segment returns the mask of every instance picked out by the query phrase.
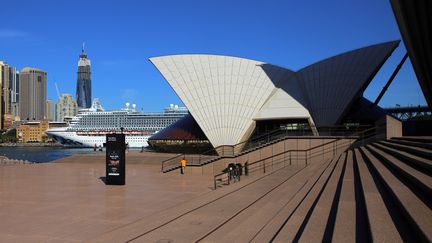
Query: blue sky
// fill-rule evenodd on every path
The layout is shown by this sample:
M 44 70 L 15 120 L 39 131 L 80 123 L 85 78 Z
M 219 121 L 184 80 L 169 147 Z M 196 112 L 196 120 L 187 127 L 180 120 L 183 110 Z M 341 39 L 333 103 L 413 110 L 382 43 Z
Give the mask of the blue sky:
M 324 1 L 270 0 L 266 1 L 244 0 L 156 0 L 91 1 L 73 0 L 32 1 L 15 0 L 2 2 L 2 24 L 0 28 L 0 59 L 20 69 L 27 66 L 40 68 L 48 72 L 47 94 L 49 98 L 57 100 L 54 82 L 58 84 L 61 93 L 75 94 L 77 63 L 83 41 L 85 41 L 88 55 L 92 63 L 92 80 L 93 98 L 98 97 L 106 109 L 121 108 L 125 102 L 136 103 L 138 108 L 147 111 L 157 111 L 172 103 L 177 104 L 181 102 L 160 74 L 147 59 L 153 56 L 187 53 L 207 53 L 240 56 L 266 62 L 296 70 L 327 57 L 372 44 L 401 38 L 388 0 L 332 0 Z M 379 104 L 385 108 L 396 104 L 407 105 L 426 104 L 413 70 L 408 60 Z M 405 48 L 402 42 L 365 92 L 365 97 L 374 100 L 405 53 Z

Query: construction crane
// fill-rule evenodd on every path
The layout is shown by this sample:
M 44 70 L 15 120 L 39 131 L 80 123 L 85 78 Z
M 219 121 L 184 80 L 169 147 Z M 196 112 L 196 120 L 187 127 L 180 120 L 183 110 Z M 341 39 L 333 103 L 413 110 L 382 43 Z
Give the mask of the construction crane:
M 60 94 L 57 83 L 55 81 L 55 86 L 58 97 L 59 100 L 60 98 Z

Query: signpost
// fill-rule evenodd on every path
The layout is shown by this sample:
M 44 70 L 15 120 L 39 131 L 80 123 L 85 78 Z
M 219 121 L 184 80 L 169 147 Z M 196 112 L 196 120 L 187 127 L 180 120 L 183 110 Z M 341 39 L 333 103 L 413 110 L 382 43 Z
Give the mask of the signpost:
M 125 185 L 125 147 L 126 149 L 125 140 L 125 134 L 107 134 L 106 137 L 106 185 Z

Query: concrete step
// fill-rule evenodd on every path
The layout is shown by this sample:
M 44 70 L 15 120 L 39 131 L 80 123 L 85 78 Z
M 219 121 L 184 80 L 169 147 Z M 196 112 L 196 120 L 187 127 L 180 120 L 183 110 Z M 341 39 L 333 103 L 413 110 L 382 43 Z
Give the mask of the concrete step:
M 179 218 L 175 218 L 139 238 L 139 242 L 154 242 L 160 239 L 176 239 L 181 235 L 183 242 L 195 242 L 200 241 L 219 229 L 225 224 L 236 217 L 243 212 L 276 190 L 292 177 L 290 176 L 297 172 L 290 167 L 288 167 L 275 172 L 270 176 L 263 177 L 258 183 L 252 183 L 231 194 L 222 197 L 216 201 L 212 201 L 200 207 L 191 209 L 188 213 Z M 291 170 L 291 175 L 286 173 Z
M 350 150 L 347 155 L 345 171 L 343 178 L 341 192 L 337 208 L 336 218 L 332 241 L 337 242 L 356 242 L 356 209 L 355 194 L 354 181 L 353 160 L 352 151 Z
M 424 241 L 430 242 L 432 239 L 432 219 L 432 210 L 423 203 L 411 190 L 394 175 L 367 149 L 361 148 L 362 153 L 365 155 L 371 166 L 376 171 L 376 175 L 380 177 L 389 193 L 392 195 L 394 203 L 396 204 L 400 212 L 411 227 L 412 229 L 412 234 Z
M 275 173 L 269 173 L 261 176 L 242 180 L 240 182 L 236 183 L 229 187 L 224 187 L 220 189 L 212 191 L 209 193 L 205 193 L 184 203 L 175 206 L 141 219 L 135 222 L 113 230 L 101 235 L 96 238 L 89 241 L 90 242 L 129 242 L 133 239 L 137 239 L 141 236 L 165 225 L 168 223 L 185 216 L 194 210 L 219 201 L 221 199 L 241 191 L 255 183 L 259 184 L 267 177 L 272 177 Z M 292 166 L 291 170 L 304 170 L 307 168 Z M 189 225 L 193 228 L 193 223 Z M 176 239 L 181 236 L 179 234 Z M 291 169 L 287 168 L 285 169 L 289 170 Z M 285 172 L 285 178 L 287 175 Z
M 290 203 L 298 194 L 307 182 L 310 177 L 314 175 L 319 168 L 323 168 L 324 165 L 329 163 L 326 163 L 319 166 L 312 165 L 307 167 L 303 170 L 291 178 L 278 188 L 264 197 L 256 203 L 249 207 L 205 238 L 205 242 L 232 242 L 233 240 L 237 242 L 250 242 L 261 229 L 286 205 Z
M 402 161 L 414 167 L 419 168 L 419 170 L 423 170 L 423 172 L 429 175 L 432 175 L 432 160 L 426 159 L 412 154 L 407 152 L 388 147 L 384 145 L 376 143 L 372 144 L 383 151 L 396 157 Z
M 423 148 L 427 149 L 431 149 L 432 151 L 432 143 L 430 143 L 414 141 L 399 139 L 393 138 L 389 140 L 386 141 L 393 143 L 405 145 L 415 147 Z
M 202 162 L 198 159 L 196 158 L 188 159 L 187 163 L 187 167 L 200 167 L 204 165 L 218 160 L 223 157 L 216 157 L 218 158 L 214 158 L 207 160 L 209 161 Z M 180 161 L 172 161 L 171 163 L 163 165 L 165 167 L 162 172 L 165 173 L 171 172 L 173 171 L 181 168 L 180 163 Z
M 217 158 L 215 159 L 211 159 L 200 163 L 199 166 L 208 165 L 206 164 L 212 163 L 222 158 Z
M 164 168 L 163 173 L 167 173 L 181 168 L 181 166 L 171 166 L 173 167 Z
M 432 177 L 404 163 L 397 158 L 383 151 L 378 148 L 371 146 L 366 147 L 371 151 L 374 156 L 378 158 L 393 170 L 402 177 L 407 181 L 406 184 L 424 201 L 429 201 L 430 198 L 432 198 Z
M 387 141 L 381 141 L 377 143 L 379 143 L 385 146 L 393 148 L 398 150 L 407 152 L 417 156 L 431 160 L 432 160 L 432 150 L 428 149 L 415 147 L 406 145 L 398 144 Z
M 282 141 L 288 138 L 289 137 L 283 137 L 285 138 L 280 138 L 276 140 L 271 141 L 252 148 L 250 148 L 245 151 L 243 151 L 231 157 L 231 158 L 235 158 L 242 155 L 255 151 L 274 144 L 278 142 Z M 213 163 L 225 157 L 219 156 L 221 157 L 213 158 L 208 160 L 204 160 L 197 163 L 194 161 L 189 162 L 188 166 L 203 166 L 208 164 Z M 164 170 L 163 169 L 163 173 L 169 172 L 173 170 L 171 168 L 168 169 Z M 175 167 L 174 170 L 180 168 L 180 167 L 176 168 Z M 171 167 L 168 165 L 167 165 L 167 167 Z M 178 162 L 173 162 L 176 163 Z
M 333 233 L 333 229 L 336 216 L 337 204 L 333 205 L 335 198 L 339 198 L 342 185 L 343 174 L 345 162 L 344 164 L 345 157 L 340 157 L 336 167 L 316 206 L 301 236 L 300 241 L 303 242 L 324 241 L 326 234 L 326 230 L 331 231 L 331 235 Z
M 256 234 L 251 242 L 268 242 L 277 238 L 278 234 L 291 219 L 296 211 L 306 199 L 306 198 L 312 190 L 324 173 L 329 173 L 334 167 L 337 161 L 338 160 L 332 160 L 332 162 L 327 164 L 327 166 L 316 171 L 316 172 L 313 176 L 309 177 L 307 181 L 298 193 L 288 203 L 278 210 L 277 214 L 272 217 L 270 221 L 265 224 Z M 296 220 L 302 220 L 304 219 L 296 217 Z M 286 242 L 286 239 L 280 239 L 285 242 Z
M 308 223 L 309 218 L 313 211 L 328 182 L 335 170 L 337 163 L 344 163 L 346 154 L 341 157 L 342 162 L 339 160 L 330 167 L 325 170 L 322 174 L 311 187 L 308 192 L 302 200 L 298 207 L 295 208 L 285 219 L 279 227 L 276 227 L 277 230 L 274 234 L 273 239 L 277 242 L 290 242 L 297 241 L 301 236 L 305 227 Z
M 401 140 L 410 141 L 426 143 L 432 143 L 432 137 L 428 136 L 430 137 L 412 136 L 414 137 L 409 136 L 405 136 L 403 137 L 393 137 L 392 140 Z
M 392 217 L 389 212 L 382 197 L 378 188 L 359 150 L 355 148 L 354 154 L 358 168 L 360 178 L 364 196 L 366 213 L 368 220 L 368 226 L 370 230 L 371 236 L 371 240 L 374 242 L 403 242 L 398 230 L 393 222 Z
M 366 203 L 366 199 L 365 201 L 363 186 L 361 180 L 358 164 L 354 149 L 352 149 L 353 153 L 353 160 L 354 180 L 356 208 L 356 241 L 363 242 L 372 242 L 372 236 L 369 222 L 369 218 L 367 214 Z

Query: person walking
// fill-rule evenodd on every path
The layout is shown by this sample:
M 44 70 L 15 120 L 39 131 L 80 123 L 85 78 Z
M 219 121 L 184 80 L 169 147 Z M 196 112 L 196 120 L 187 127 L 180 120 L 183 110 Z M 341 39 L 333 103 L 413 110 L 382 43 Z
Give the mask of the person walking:
M 228 168 L 229 169 L 228 173 L 229 181 L 228 179 L 229 185 L 231 181 L 235 182 L 233 181 L 234 177 L 234 173 L 232 165 L 230 164 Z
M 236 165 L 237 175 L 237 181 L 240 181 L 240 178 L 243 173 L 242 172 L 242 167 L 241 163 L 237 163 Z
M 186 160 L 184 156 L 183 159 L 181 161 L 181 174 L 184 174 L 187 161 Z

